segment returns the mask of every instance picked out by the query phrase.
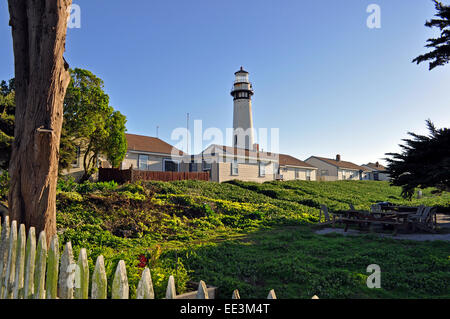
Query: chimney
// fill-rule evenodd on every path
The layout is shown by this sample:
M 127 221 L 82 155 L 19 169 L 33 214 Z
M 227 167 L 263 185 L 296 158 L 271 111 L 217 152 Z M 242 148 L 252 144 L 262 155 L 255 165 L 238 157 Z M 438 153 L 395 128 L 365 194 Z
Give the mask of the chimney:
M 341 155 L 337 154 L 339 155 L 336 155 L 336 161 L 339 161 L 337 162 L 341 161 Z
M 376 165 L 377 169 L 379 166 L 379 162 L 377 160 Z

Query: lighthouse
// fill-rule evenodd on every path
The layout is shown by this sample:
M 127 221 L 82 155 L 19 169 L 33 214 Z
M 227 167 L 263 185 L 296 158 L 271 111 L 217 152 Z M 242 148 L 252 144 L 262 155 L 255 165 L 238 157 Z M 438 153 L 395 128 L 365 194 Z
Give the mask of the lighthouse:
M 251 98 L 254 94 L 252 86 L 249 80 L 249 73 L 241 67 L 239 71 L 235 72 L 235 79 L 231 93 L 233 97 L 234 103 L 233 128 L 233 146 L 236 147 L 248 149 L 253 149 L 254 145 L 252 109 L 252 103 Z

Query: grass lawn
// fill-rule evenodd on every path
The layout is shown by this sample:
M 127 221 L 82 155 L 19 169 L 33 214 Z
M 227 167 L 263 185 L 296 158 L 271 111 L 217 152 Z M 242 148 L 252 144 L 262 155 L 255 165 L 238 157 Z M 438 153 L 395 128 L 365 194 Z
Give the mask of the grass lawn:
M 350 237 L 334 234 L 318 235 L 308 226 L 290 226 L 257 231 L 247 235 L 242 239 L 213 244 L 186 250 L 188 254 L 183 261 L 194 273 L 194 277 L 220 287 L 221 298 L 230 298 L 233 289 L 239 289 L 242 298 L 266 298 L 270 289 L 275 289 L 278 298 L 310 298 L 315 294 L 324 298 L 450 298 L 450 242 L 418 242 L 380 238 L 375 235 L 367 235 L 356 237 Z M 381 289 L 369 289 L 366 285 L 367 275 L 366 268 L 372 264 L 378 264 L 381 269 Z
M 310 298 L 314 295 L 324 298 L 450 298 L 450 242 L 414 242 L 381 238 L 371 235 L 352 237 L 314 234 L 313 225 L 317 223 L 320 204 L 325 204 L 333 211 L 348 208 L 349 203 L 360 209 L 369 209 L 371 204 L 386 200 L 397 204 L 416 205 L 432 205 L 443 211 L 450 209 L 450 195 L 434 196 L 429 189 L 424 191 L 424 198 L 407 201 L 400 197 L 400 189 L 381 182 L 273 182 L 261 184 L 236 181 L 222 184 L 194 181 L 184 181 L 168 183 L 158 182 L 119 185 L 112 183 L 86 183 L 79 185 L 61 180 L 58 186 L 58 207 L 57 218 L 58 232 L 63 243 L 71 240 L 76 259 L 80 248 L 87 248 L 90 270 L 92 274 L 97 256 L 104 255 L 109 286 L 119 260 L 125 260 L 132 298 L 144 266 L 150 268 L 157 298 L 164 297 L 169 276 L 174 274 L 178 293 L 186 292 L 189 281 L 204 280 L 207 284 L 219 287 L 221 297 L 230 299 L 233 289 L 239 289 L 242 298 L 265 298 L 271 288 L 275 290 L 279 298 Z M 367 268 L 371 263 L 381 266 L 381 289 L 366 288 Z

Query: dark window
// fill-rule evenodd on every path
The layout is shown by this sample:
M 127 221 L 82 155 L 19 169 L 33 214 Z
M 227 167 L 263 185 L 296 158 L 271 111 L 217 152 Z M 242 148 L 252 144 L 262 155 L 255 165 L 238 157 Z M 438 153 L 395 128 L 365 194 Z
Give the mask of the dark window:
M 189 171 L 192 172 L 196 172 L 198 171 L 198 167 L 197 163 L 189 163 Z
M 164 171 L 169 172 L 178 172 L 178 163 L 171 160 L 164 160 Z

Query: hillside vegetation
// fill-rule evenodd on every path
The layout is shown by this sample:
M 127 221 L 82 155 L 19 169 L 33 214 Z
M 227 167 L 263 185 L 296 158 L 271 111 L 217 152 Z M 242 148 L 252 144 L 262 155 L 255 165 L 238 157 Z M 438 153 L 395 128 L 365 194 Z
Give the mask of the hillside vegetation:
M 58 189 L 58 231 L 63 242 L 71 241 L 77 254 L 80 247 L 88 248 L 89 263 L 92 272 L 97 255 L 104 254 L 109 282 L 113 281 L 113 271 L 121 258 L 126 262 L 132 297 L 143 267 L 147 266 L 151 269 L 156 295 L 163 298 L 169 274 L 175 276 L 178 294 L 186 291 L 190 280 L 204 280 L 211 285 L 219 286 L 222 297 L 229 298 L 233 289 L 240 289 L 242 297 L 264 298 L 270 289 L 276 289 L 279 298 L 307 298 L 314 294 L 324 297 L 450 297 L 449 289 L 445 283 L 450 280 L 450 244 L 442 242 L 430 243 L 401 242 L 368 236 L 349 238 L 341 236 L 320 236 L 313 233 L 310 226 L 317 222 L 320 204 L 326 204 L 331 210 L 346 209 L 350 203 L 360 209 L 369 209 L 371 204 L 382 201 L 411 205 L 425 204 L 438 206 L 442 211 L 450 208 L 450 195 L 434 196 L 429 189 L 424 191 L 424 199 L 407 201 L 400 197 L 401 187 L 391 187 L 384 182 L 345 181 L 341 182 L 271 182 L 262 184 L 234 181 L 222 184 L 196 181 L 164 182 L 147 182 L 120 186 L 114 183 L 84 183 L 80 185 L 70 181 L 59 180 Z M 374 262 L 386 270 L 383 289 L 371 290 L 365 287 L 366 267 Z

